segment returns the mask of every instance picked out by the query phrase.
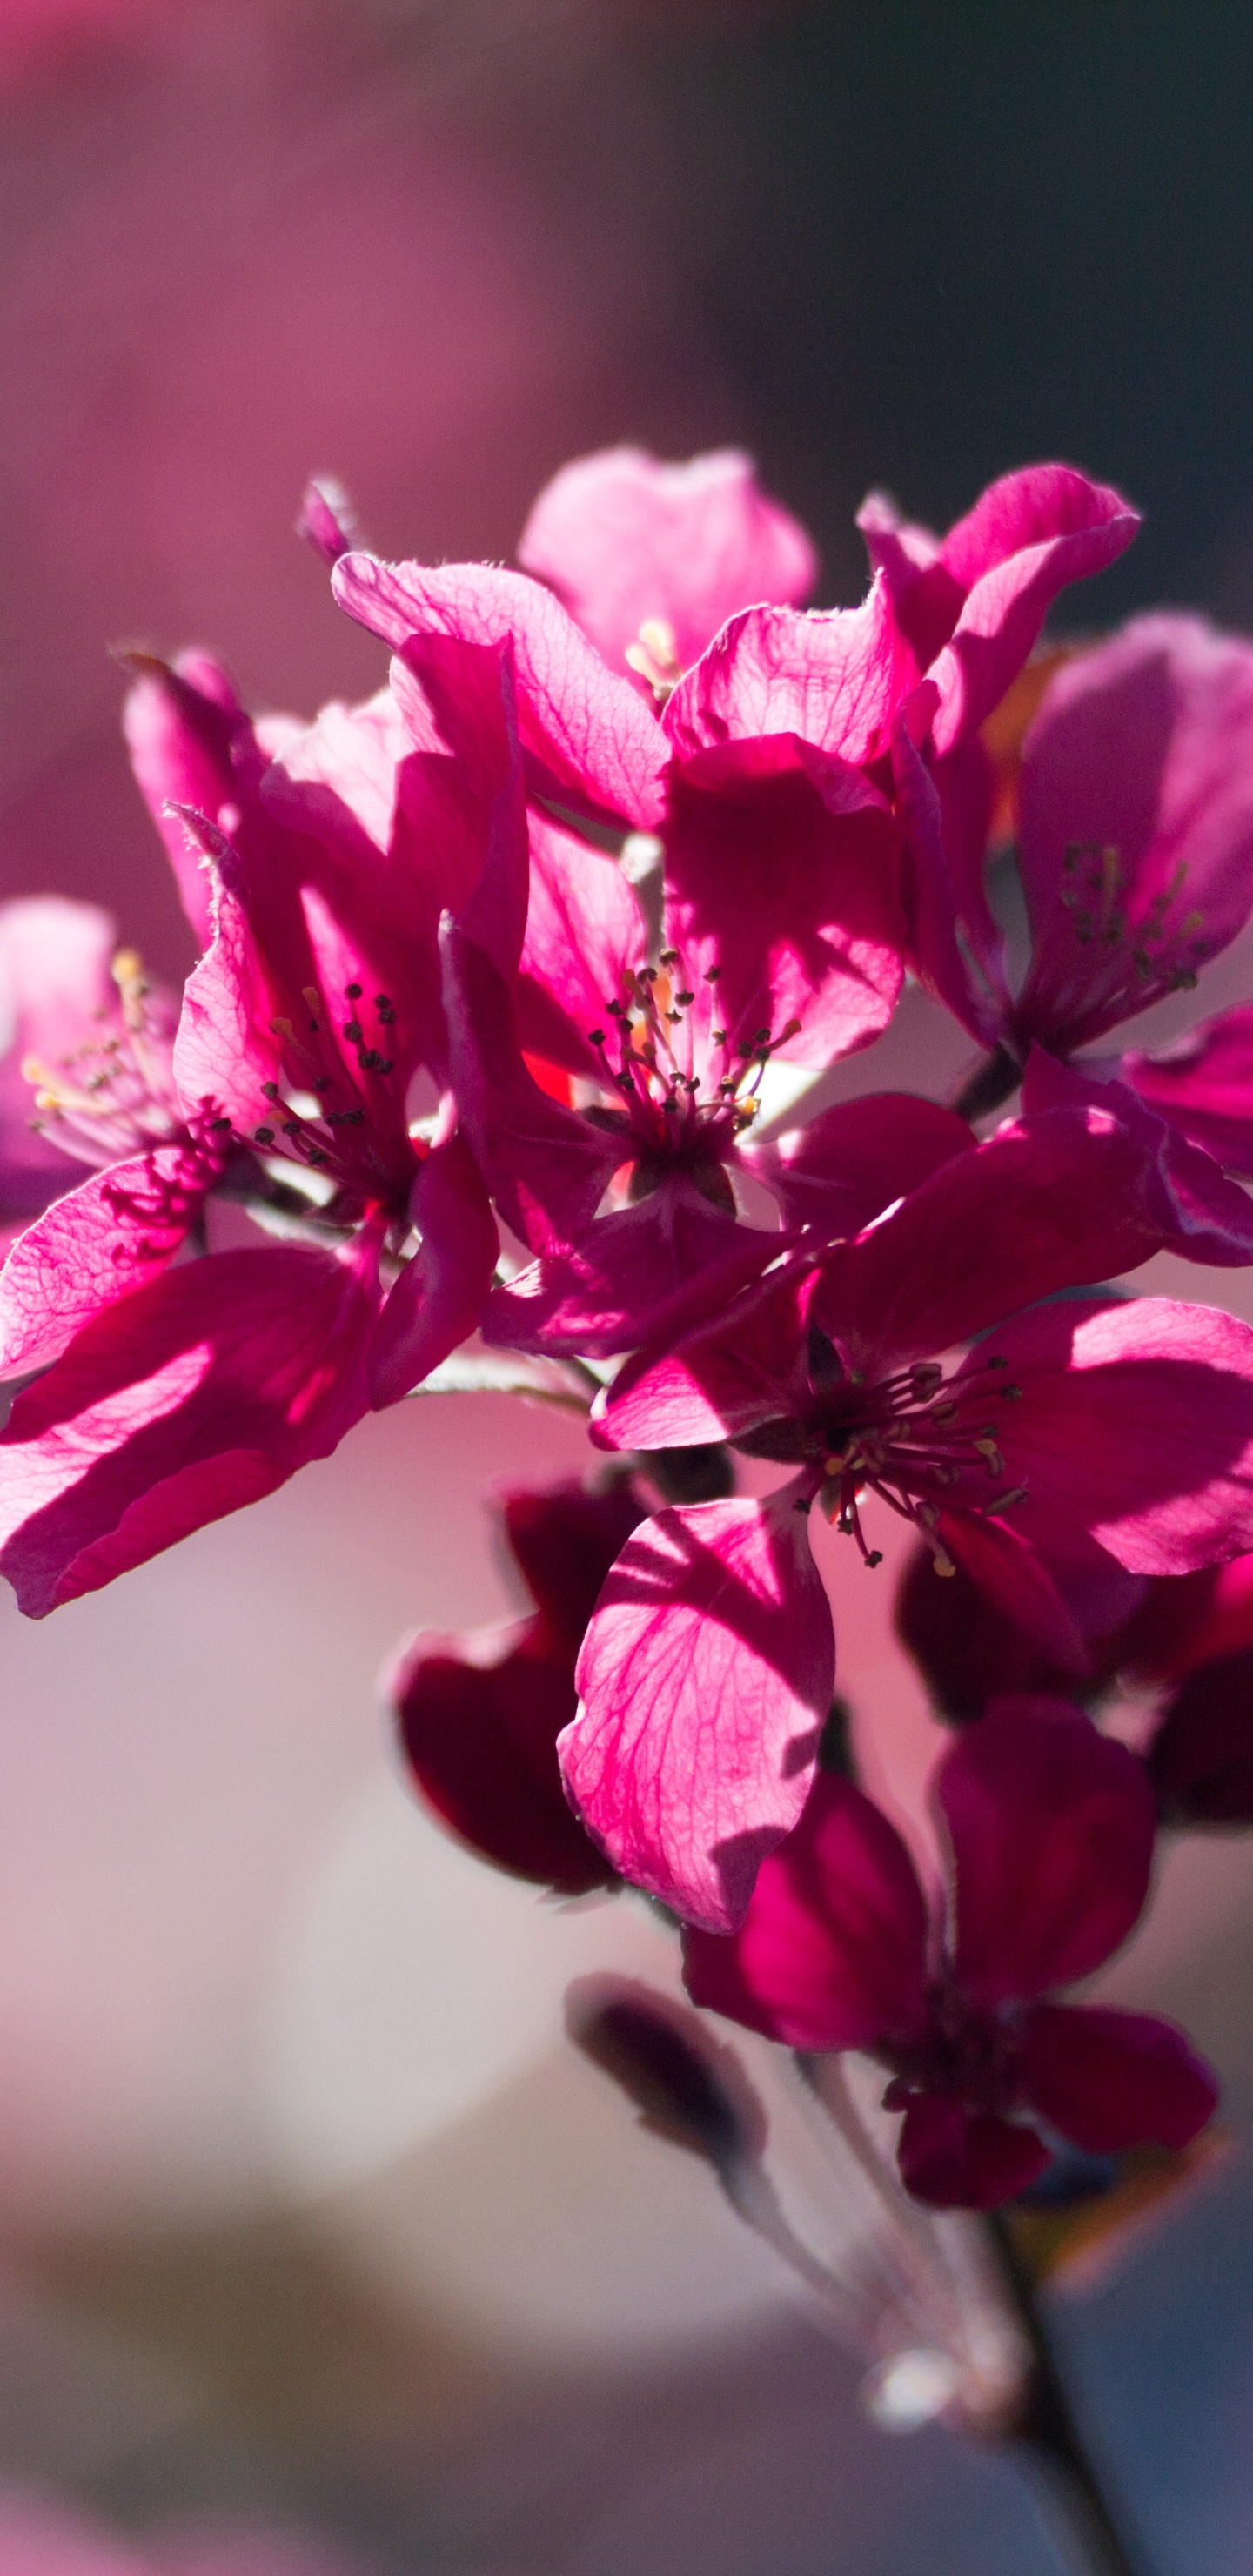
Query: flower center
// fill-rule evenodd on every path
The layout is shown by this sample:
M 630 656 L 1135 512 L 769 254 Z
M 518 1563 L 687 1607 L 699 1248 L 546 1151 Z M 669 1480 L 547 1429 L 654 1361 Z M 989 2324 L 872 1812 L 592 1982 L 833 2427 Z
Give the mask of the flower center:
M 1002 2116 L 1013 2107 L 1019 2093 L 1021 2042 L 1012 2020 L 971 2002 L 951 1980 L 943 1977 L 927 1988 L 925 2026 L 915 2039 L 878 2052 L 894 2076 L 885 2093 L 885 2108 L 904 2109 L 913 2093 L 930 2093 L 956 2098 L 972 2111 Z
M 682 676 L 682 668 L 678 660 L 677 641 L 673 626 L 665 618 L 655 617 L 641 621 L 637 639 L 625 648 L 625 661 L 630 669 L 645 679 L 653 693 L 659 713 L 666 704 Z
M 300 1026 L 292 1015 L 276 1015 L 269 1024 L 282 1049 L 282 1079 L 261 1084 L 262 1120 L 238 1141 L 268 1157 L 282 1157 L 337 1184 L 345 1205 L 328 1205 L 328 1218 L 356 1222 L 363 1202 L 384 1206 L 398 1219 L 405 1213 L 416 1165 L 388 1043 L 397 1015 L 389 995 L 379 991 L 362 1013 L 363 987 L 354 981 L 344 989 L 348 1014 L 339 1031 L 354 1053 L 360 1081 L 355 1083 L 327 1023 L 329 1014 L 317 987 L 303 987 Z M 231 1123 L 222 1117 L 212 1124 L 222 1129 Z
M 697 1172 L 720 1165 L 756 1118 L 761 1081 L 773 1050 L 797 1033 L 800 1023 L 794 1019 L 775 1035 L 765 1026 L 736 1043 L 724 1027 L 693 1028 L 691 1014 L 698 997 L 692 984 L 684 980 L 678 951 L 663 950 L 659 964 L 626 971 L 621 994 L 605 1004 L 611 1027 L 590 1030 L 588 1039 L 600 1058 L 605 1085 L 620 1094 L 636 1168 L 635 1194 L 663 1175 L 661 1169 L 683 1160 Z M 712 966 L 703 977 L 705 986 L 716 989 L 721 969 Z M 716 1008 L 716 993 L 707 1003 L 710 1016 Z

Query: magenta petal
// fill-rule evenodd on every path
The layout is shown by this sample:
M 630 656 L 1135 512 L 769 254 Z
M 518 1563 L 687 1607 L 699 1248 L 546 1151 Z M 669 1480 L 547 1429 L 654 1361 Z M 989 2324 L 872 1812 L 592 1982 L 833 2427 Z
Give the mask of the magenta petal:
M 565 1784 L 584 1823 L 622 1875 L 655 1894 L 687 1920 L 719 1933 L 733 1930 L 745 1914 L 760 1861 L 795 1824 L 804 1804 L 832 1689 L 834 1653 L 830 1614 L 792 1487 L 762 1504 L 735 1500 L 664 1511 L 631 1538 L 606 1583 L 579 1660 L 580 1713 L 559 1746 Z
M 604 1058 L 588 1041 L 593 1029 L 607 1030 L 606 1003 L 624 998 L 626 975 L 647 963 L 647 939 L 637 899 L 616 861 L 533 813 L 530 820 L 530 897 L 516 1000 L 522 1044 L 531 1052 L 568 1069 L 604 1081 Z
M 902 2179 L 913 2197 L 933 2207 L 989 2209 L 1017 2196 L 1039 2177 L 1050 2161 L 1049 2152 L 1032 2129 L 989 2115 L 967 2113 L 957 2102 L 934 2095 L 920 2095 L 909 2102 L 902 2123 L 897 2150 Z
M 1119 1067 L 1123 1081 L 1195 1145 L 1204 1149 L 1222 1165 L 1246 1178 L 1253 1178 L 1253 1006 L 1231 1010 L 1193 1028 L 1173 1046 L 1157 1054 L 1128 1052 Z
M 1124 1568 L 1137 1575 L 1181 1575 L 1253 1549 L 1253 1330 L 1222 1310 L 1150 1297 L 1127 1302 L 1047 1305 L 996 1329 L 995 1346 L 1022 1392 L 1002 1426 L 1008 1471 L 1027 1486 L 1030 1512 L 1087 1530 Z
M 1023 469 L 988 488 L 967 518 L 951 531 L 942 548 L 942 561 L 967 592 L 954 632 L 932 667 L 941 699 L 933 731 L 934 751 L 942 756 L 967 738 L 992 710 L 1032 651 L 1053 598 L 1073 580 L 1089 577 L 1117 559 L 1138 531 L 1139 518 L 1118 492 L 1059 464 Z
M 563 1792 L 556 1750 L 558 1736 L 576 1711 L 572 1654 L 563 1640 L 554 1640 L 540 1616 L 468 1639 L 423 1632 L 402 1653 L 384 1688 L 398 1718 L 404 1752 L 417 1786 L 442 1822 L 493 1865 L 571 1896 L 612 1883 L 614 1873 L 578 1822 Z
M 899 830 L 881 797 L 842 762 L 824 759 L 790 736 L 778 735 L 701 754 L 670 776 L 666 835 L 666 935 L 696 991 L 695 1026 L 725 1029 L 732 1062 L 748 1057 L 764 1032 L 785 1059 L 820 1066 L 869 1042 L 890 1020 L 902 981 L 903 924 L 898 895 Z
M 596 1491 L 571 1478 L 541 1489 L 513 1489 L 503 1496 L 503 1518 L 508 1545 L 551 1634 L 562 1636 L 568 1644 L 571 1674 L 585 1631 L 615 1559 L 648 1511 L 633 1480 L 612 1472 L 615 1480 Z
M 174 1049 L 174 1075 L 180 1096 L 189 1114 L 216 1109 L 242 1136 L 250 1135 L 265 1111 L 264 1084 L 275 1081 L 283 1070 L 279 1042 L 269 1026 L 273 1005 L 269 982 L 243 908 L 232 888 L 219 884 L 216 895 L 216 926 L 212 944 L 187 981 Z
M 810 595 L 817 577 L 817 558 L 803 527 L 758 487 L 751 458 L 734 449 L 712 451 L 682 464 L 663 464 L 637 448 L 622 446 L 577 459 L 560 470 L 534 503 L 516 553 L 523 568 L 548 583 L 610 665 L 618 670 L 644 622 L 661 620 L 671 628 L 679 668 L 693 664 L 728 616 L 755 601 L 798 603 Z
M 1070 1608 L 1039 1555 L 1014 1527 L 995 1518 L 953 1511 L 941 1513 L 938 1534 L 951 1559 L 970 1577 L 990 1605 L 1017 1631 L 1024 1644 L 1072 1683 L 1086 1679 L 1091 1671 L 1090 1655 Z M 940 1590 L 947 1589 L 947 1579 L 933 1572 L 932 1580 Z
M 892 1215 L 851 1243 L 837 1246 L 823 1264 L 814 1313 L 857 1363 L 880 1370 L 948 1347 L 997 1323 L 999 1318 L 1059 1290 L 1106 1278 L 1145 1260 L 1163 1241 L 1159 1208 L 1147 1197 L 1144 1147 L 1104 1108 L 1053 1109 L 1017 1123 L 937 1168 Z
M 555 803 L 648 830 L 659 819 L 665 742 L 654 717 L 629 679 L 611 672 L 550 591 L 525 576 L 482 565 L 445 566 L 433 571 L 414 564 L 390 567 L 359 551 L 341 558 L 331 577 L 340 606 L 399 653 L 422 634 L 444 634 L 482 645 L 512 640 L 516 660 L 520 734 L 538 785 Z
M 1022 1102 L 1028 1114 L 1054 1106 L 1086 1106 L 1117 1119 L 1144 1157 L 1141 1200 L 1160 1226 L 1162 1245 L 1183 1257 L 1211 1265 L 1242 1266 L 1253 1259 L 1253 1199 L 1222 1171 L 1210 1153 L 1192 1143 L 1122 1080 L 1105 1077 L 1106 1066 L 1063 1064 L 1033 1044 L 1023 1073 Z
M 1028 2101 L 1052 2125 L 1081 2149 L 1105 2154 L 1149 2143 L 1178 2150 L 1190 2143 L 1212 2116 L 1220 2093 L 1214 2075 L 1173 2025 L 1154 2016 L 1103 2008 L 1038 2006 L 1023 2025 L 1022 2085 Z
M 933 765 L 923 760 L 917 745 L 929 729 L 937 701 L 934 684 L 926 680 L 906 701 L 891 729 L 891 760 L 897 812 L 903 829 L 902 899 L 909 959 L 920 981 L 984 1045 L 992 1049 L 1000 1037 L 1006 999 L 999 983 L 991 987 L 974 966 L 980 948 L 962 914 L 957 856 L 947 845 L 945 811 Z
M 674 752 L 682 759 L 737 738 L 790 734 L 855 766 L 867 763 L 885 752 L 893 716 L 917 677 L 917 667 L 895 623 L 885 588 L 877 582 L 860 608 L 800 614 L 783 606 L 752 607 L 732 618 L 672 694 L 663 719 Z
M 963 1724 L 982 1715 L 991 1700 L 1008 1695 L 1066 1695 L 1077 1679 L 1075 1663 L 1059 1661 L 980 1587 L 958 1560 L 950 1577 L 938 1577 L 931 1548 L 919 1545 L 909 1559 L 901 1577 L 894 1612 L 894 1632 L 919 1669 L 938 1712 Z M 948 1528 L 943 1534 L 952 1554 Z
M 496 1346 L 541 1351 L 571 1351 L 602 1358 L 640 1344 L 664 1341 L 684 1329 L 690 1281 L 707 1270 L 725 1300 L 754 1278 L 780 1253 L 780 1235 L 744 1225 L 714 1208 L 680 1171 L 637 1205 L 597 1218 L 573 1252 L 547 1255 L 490 1297 L 484 1321 L 484 1337 Z
M 171 1270 L 111 1305 L 84 1329 L 50 1371 L 18 1397 L 0 1442 L 0 1563 L 27 1614 L 37 1617 L 146 1560 L 196 1528 L 273 1489 L 311 1458 L 327 1455 L 367 1408 L 366 1356 L 378 1309 L 378 1287 L 364 1268 L 318 1251 L 278 1245 L 213 1255 Z
M 1153 1850 L 1154 1814 L 1143 1766 L 1123 1745 L 1101 1736 L 1070 1702 L 1041 1699 L 1005 1699 L 965 1730 L 936 1773 L 935 1795 L 946 1826 L 955 1868 L 955 1968 L 962 1987 L 985 2005 L 1032 1997 L 1092 1971 L 1127 1937 L 1146 1901 Z
M 864 1096 L 821 1111 L 804 1126 L 764 1144 L 740 1146 L 740 1160 L 775 1193 L 788 1226 L 807 1227 L 831 1237 L 856 1233 L 945 1162 L 973 1148 L 974 1139 L 966 1121 L 932 1101 L 906 1094 L 887 1093 Z
M 925 1901 L 912 1861 L 897 1831 L 869 1798 L 847 1781 L 819 1771 L 798 1825 L 761 1865 L 746 1918 L 732 1937 L 689 1928 L 684 1935 L 684 1977 L 693 1999 L 794 2048 L 816 2051 L 867 2047 L 894 2034 L 910 2035 L 922 2018 L 927 1926 Z
M 809 1404 L 809 1384 L 804 1365 L 806 1283 L 790 1270 L 751 1289 L 723 1316 L 726 1300 L 717 1271 L 710 1270 L 692 1292 L 707 1299 L 718 1320 L 692 1332 L 663 1357 L 645 1350 L 619 1373 L 593 1418 L 593 1437 L 600 1446 L 625 1449 L 679 1447 L 744 1436 L 765 1423 Z
M 371 1405 L 375 1410 L 395 1402 L 419 1385 L 477 1325 L 494 1276 L 500 1241 L 482 1178 L 463 1138 L 456 1134 L 434 1146 L 421 1168 L 411 1196 L 411 1213 L 421 1235 L 421 1247 L 389 1291 L 377 1326 L 370 1361 Z
M 1236 935 L 1253 901 L 1253 644 L 1214 633 L 1198 619 L 1163 614 L 1137 620 L 1097 651 L 1073 661 L 1056 674 L 1026 739 L 1018 789 L 1020 866 L 1033 936 L 1032 964 L 1017 1010 L 1019 1026 L 1059 1053 L 1089 1042 L 1190 977 Z
M 544 1093 L 527 1070 L 519 1045 L 511 991 L 484 950 L 455 924 L 446 924 L 441 941 L 452 1074 L 463 1129 L 502 1216 L 524 1243 L 538 1253 L 566 1250 L 585 1233 L 622 1154 L 621 1142 Z
M 190 807 L 227 831 L 234 817 L 237 786 L 234 761 L 241 744 L 250 755 L 258 776 L 263 765 L 249 723 L 227 674 L 204 655 L 195 655 L 173 668 L 150 656 L 133 657 L 135 676 L 122 719 L 136 781 L 163 841 L 187 916 L 202 948 L 208 946 L 213 934 L 211 883 L 200 858 L 174 808 Z
M 184 1242 L 221 1167 L 221 1155 L 186 1138 L 97 1171 L 46 1212 L 15 1245 L 0 1274 L 0 1379 L 21 1376 L 50 1364 L 101 1309 L 161 1273 Z

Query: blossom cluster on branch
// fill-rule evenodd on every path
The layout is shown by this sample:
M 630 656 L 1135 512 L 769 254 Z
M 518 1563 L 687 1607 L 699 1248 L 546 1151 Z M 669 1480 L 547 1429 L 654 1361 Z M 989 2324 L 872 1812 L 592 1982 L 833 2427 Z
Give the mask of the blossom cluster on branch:
M 0 1365 L 18 1389 L 0 1445 L 0 1565 L 34 1617 L 97 1587 L 331 1451 L 356 1421 L 424 1386 L 502 1385 L 583 1406 L 602 1464 L 585 1486 L 509 1498 L 505 1518 L 536 1608 L 486 1647 L 425 1635 L 400 1658 L 393 1686 L 411 1764 L 436 1812 L 492 1859 L 568 1893 L 628 1881 L 680 1919 L 693 1998 L 806 2053 L 858 2049 L 883 2063 L 908 2188 L 935 2204 L 991 2205 L 1029 2184 L 1061 2138 L 1093 2151 L 1188 2142 L 1213 2110 L 1213 2078 L 1169 2024 L 1052 1997 L 1119 1947 L 1146 1904 L 1157 1828 L 1253 1815 L 1253 1330 L 1217 1307 L 1129 1293 L 1127 1277 L 1163 1249 L 1210 1266 L 1253 1261 L 1253 1007 L 1223 1012 L 1162 1053 L 1093 1051 L 1162 996 L 1186 990 L 1253 912 L 1253 646 L 1180 614 L 1144 616 L 1104 641 L 1036 655 L 1052 601 L 1121 555 L 1138 522 L 1121 495 L 1060 464 L 1008 474 L 940 541 L 873 495 L 860 514 L 873 580 L 858 609 L 806 610 L 817 567 L 807 536 L 732 451 L 671 468 L 624 448 L 568 466 L 537 502 L 512 569 L 384 563 L 352 546 L 336 495 L 311 487 L 302 522 L 343 608 L 391 651 L 389 678 L 366 704 L 254 719 L 209 657 L 133 655 L 126 740 L 202 952 L 180 998 L 153 990 L 100 913 L 50 900 L 0 912 L 11 1046 L 0 1072 Z M 809 1538 L 815 1508 L 872 1568 L 885 1512 L 916 1532 L 897 1625 L 958 1737 L 934 1781 L 945 1886 L 925 1887 L 899 1835 L 831 1750 L 836 1639 Z M 980 1051 L 954 1102 L 874 1087 L 806 1112 L 806 1083 L 883 1036 L 908 978 L 948 1010 Z M 1102 1695 L 1127 1672 L 1169 1689 L 1141 1751 L 1100 1731 Z M 999 899 L 1011 842 L 1026 923 L 1018 961 Z M 736 1452 L 767 1491 L 735 1491 Z

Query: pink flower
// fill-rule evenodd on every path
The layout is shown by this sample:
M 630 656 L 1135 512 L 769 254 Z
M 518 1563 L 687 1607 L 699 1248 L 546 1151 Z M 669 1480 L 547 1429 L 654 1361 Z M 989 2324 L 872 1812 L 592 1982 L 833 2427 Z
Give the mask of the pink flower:
M 942 1572 L 956 1562 L 1071 1673 L 1087 1671 L 1085 1641 L 1050 1566 L 1059 1561 L 1102 1590 L 1115 1576 L 1180 1573 L 1248 1549 L 1253 1538 L 1253 1332 L 1227 1314 L 1163 1301 L 1032 1303 L 1139 1261 L 1161 1240 L 1134 1141 L 1112 1121 L 1062 1110 L 1027 1122 L 942 1165 L 883 1220 L 818 1258 L 796 1254 L 660 1357 L 643 1351 L 614 1381 L 594 1436 L 613 1448 L 667 1448 L 716 1439 L 795 1468 L 792 1480 L 763 1503 L 740 1501 L 663 1512 L 629 1542 L 607 1583 L 579 1660 L 580 1715 L 561 1741 L 562 1772 L 585 1823 L 619 1869 L 699 1924 L 726 1931 L 742 1917 L 760 1858 L 796 1822 L 806 1794 L 834 1669 L 830 1614 L 805 1538 L 815 1500 L 874 1563 L 861 1529 L 860 1500 L 869 1491 L 921 1529 Z M 950 1375 L 939 1356 L 964 1340 L 974 1346 Z
M 54 1358 L 50 1373 L 18 1399 L 0 1443 L 0 1563 L 33 1616 L 96 1585 L 329 1452 L 363 1411 L 398 1400 L 473 1329 L 496 1264 L 497 1236 L 481 1181 L 447 1103 L 429 1147 L 408 1131 L 407 1088 L 423 1062 L 442 1080 L 446 1053 L 435 931 L 442 903 L 453 900 L 475 927 L 473 889 L 494 839 L 525 833 L 503 658 L 436 641 L 425 656 L 431 695 L 413 712 L 402 763 L 389 763 L 389 709 L 330 710 L 270 768 L 244 719 L 231 717 L 235 839 L 184 808 L 184 820 L 213 869 L 215 938 L 187 985 L 173 1061 L 186 1138 L 104 1172 L 59 1204 L 18 1247 L 0 1279 L 0 1319 L 11 1373 Z M 305 1240 L 170 1265 L 228 1163 L 248 1195 L 283 1218 Z M 523 923 L 494 906 L 478 930 L 508 969 L 516 963 Z M 427 747 L 410 749 L 421 711 Z M 187 683 L 170 700 L 182 720 Z
M 914 701 L 911 741 L 945 754 L 965 742 L 1002 695 L 1034 644 L 1048 605 L 1065 584 L 1111 563 L 1130 541 L 1139 522 L 1120 495 L 1063 466 L 1030 468 L 993 486 L 938 550 L 926 594 L 935 601 L 923 628 L 917 615 L 915 555 L 936 541 L 895 526 L 884 503 L 868 503 L 865 524 L 878 575 L 862 608 L 808 613 L 778 605 L 748 606 L 732 617 L 676 685 L 658 671 L 653 713 L 628 677 L 609 667 L 552 592 L 526 576 L 483 565 L 390 567 L 359 551 L 337 561 L 331 580 L 339 603 L 403 659 L 416 637 L 439 632 L 486 645 L 511 637 L 517 665 L 520 732 L 530 792 L 575 815 L 649 831 L 663 819 L 667 764 L 765 735 L 788 737 L 852 766 L 886 768 L 896 725 L 907 698 Z
M 830 1113 L 811 1130 L 798 1163 L 747 1143 L 764 1067 L 774 1059 L 820 1065 L 870 1040 L 890 1017 L 901 976 L 895 883 L 896 829 L 881 798 L 853 772 L 780 737 L 704 755 L 673 776 L 669 793 L 660 965 L 649 964 L 649 936 L 632 888 L 613 861 L 533 818 L 527 933 L 515 996 L 466 930 L 445 934 L 445 966 L 454 1082 L 466 1132 L 502 1216 L 538 1257 L 532 1269 L 490 1301 L 487 1337 L 521 1347 L 614 1352 L 665 1328 L 695 1271 L 715 1269 L 727 1294 L 777 1254 L 778 1235 L 739 1222 L 745 1180 L 763 1178 L 788 1214 L 798 1199 L 832 1225 L 861 1221 L 938 1158 L 970 1142 L 952 1113 L 901 1096 Z M 541 1095 L 527 1067 L 523 1045 L 579 1074 L 588 1106 L 580 1113 Z M 620 1205 L 597 1214 L 616 1175 Z
M 564 1795 L 556 1752 L 557 1736 L 575 1713 L 574 1668 L 584 1633 L 610 1566 L 647 1508 L 630 1481 L 616 1482 L 597 1494 L 571 1480 L 546 1490 L 514 1490 L 503 1497 L 503 1531 L 536 1605 L 528 1617 L 466 1637 L 421 1632 L 403 1648 L 385 1686 L 411 1772 L 425 1800 L 452 1831 L 496 1866 L 569 1895 L 613 1883 L 614 1874 L 583 1830 Z
M 60 1146 L 57 1122 L 37 1107 L 32 1083 L 54 1084 L 92 1048 L 92 1079 L 100 1069 L 100 1042 L 117 1036 L 116 998 L 108 969 L 116 938 L 113 922 L 95 907 L 46 896 L 0 905 L 0 1230 L 9 1238 L 69 1185 L 73 1175 Z M 83 1159 L 107 1159 L 89 1149 Z
M 846 1779 L 820 1774 L 796 1831 L 764 1862 L 742 1927 L 730 1938 L 689 1930 L 684 1939 L 687 1984 L 694 1999 L 804 2052 L 855 2049 L 870 2053 L 891 2072 L 884 2103 L 903 2114 L 897 2148 L 902 2177 L 914 2196 L 936 2206 L 991 2207 L 1024 2189 L 1050 2161 L 1036 2122 L 1090 2153 L 1154 2143 L 1180 2149 L 1207 2123 L 1218 2096 L 1213 2076 L 1174 2027 L 1154 2016 L 1046 2001 L 1053 1990 L 1097 1969 L 1130 1934 L 1148 1894 L 1155 1819 L 1142 1765 L 1062 1701 L 1009 1698 L 967 1729 L 939 1766 L 934 1791 L 951 1872 L 948 1900 L 926 1896 L 901 1837 L 869 1799 Z
M 1017 792 L 1017 860 L 1031 932 L 1030 961 L 1020 990 L 1013 993 L 982 885 L 989 802 L 980 792 L 935 792 L 912 753 L 903 754 L 917 954 L 923 976 L 994 1055 L 969 1104 L 993 1106 L 1035 1056 L 1038 1096 L 1048 1057 L 1065 1062 L 1168 993 L 1194 987 L 1198 973 L 1243 927 L 1253 903 L 1253 647 L 1189 617 L 1161 614 L 1136 620 L 1106 644 L 1067 663 L 1055 674 L 1025 738 Z M 1088 1082 L 1118 1079 L 1166 1124 L 1163 1156 L 1176 1159 L 1182 1195 L 1177 1248 L 1195 1258 L 1248 1261 L 1253 1251 L 1248 1200 L 1200 1157 L 1200 1148 L 1234 1171 L 1253 1175 L 1253 1062 L 1247 1012 L 1226 1014 L 1159 1058 L 1136 1053 L 1072 1068 Z M 1227 1253 L 1196 1249 L 1189 1211 L 1200 1197 L 1229 1234 Z
M 708 452 L 684 464 L 663 464 L 637 448 L 626 446 L 598 452 L 565 465 L 534 503 L 517 550 L 522 568 L 548 584 L 611 667 L 634 669 L 645 687 L 670 687 L 703 652 L 729 616 L 755 601 L 799 604 L 811 594 L 819 572 L 815 550 L 799 522 L 758 488 L 752 460 L 736 449 Z

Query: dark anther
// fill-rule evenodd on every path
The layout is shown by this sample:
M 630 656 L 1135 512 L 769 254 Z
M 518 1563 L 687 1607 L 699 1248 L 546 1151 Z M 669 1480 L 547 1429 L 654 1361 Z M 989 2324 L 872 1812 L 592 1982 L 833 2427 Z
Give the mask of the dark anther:
M 271 1081 L 267 1081 L 261 1085 L 262 1096 L 272 1102 L 277 1102 L 280 1096 L 278 1083 Z
M 345 989 L 347 998 L 351 1001 L 355 1001 L 361 998 L 363 988 L 360 983 L 349 983 Z
M 360 1023 L 354 1019 L 343 1025 L 342 1035 L 352 1044 L 359 1045 L 363 1038 L 363 1031 Z
M 255 1141 L 262 1145 L 268 1145 L 274 1142 L 274 1130 L 267 1126 L 259 1126 L 255 1132 Z
M 605 1041 L 605 1032 L 599 1028 L 588 1033 L 588 1042 L 594 1047 L 604 1046 Z

